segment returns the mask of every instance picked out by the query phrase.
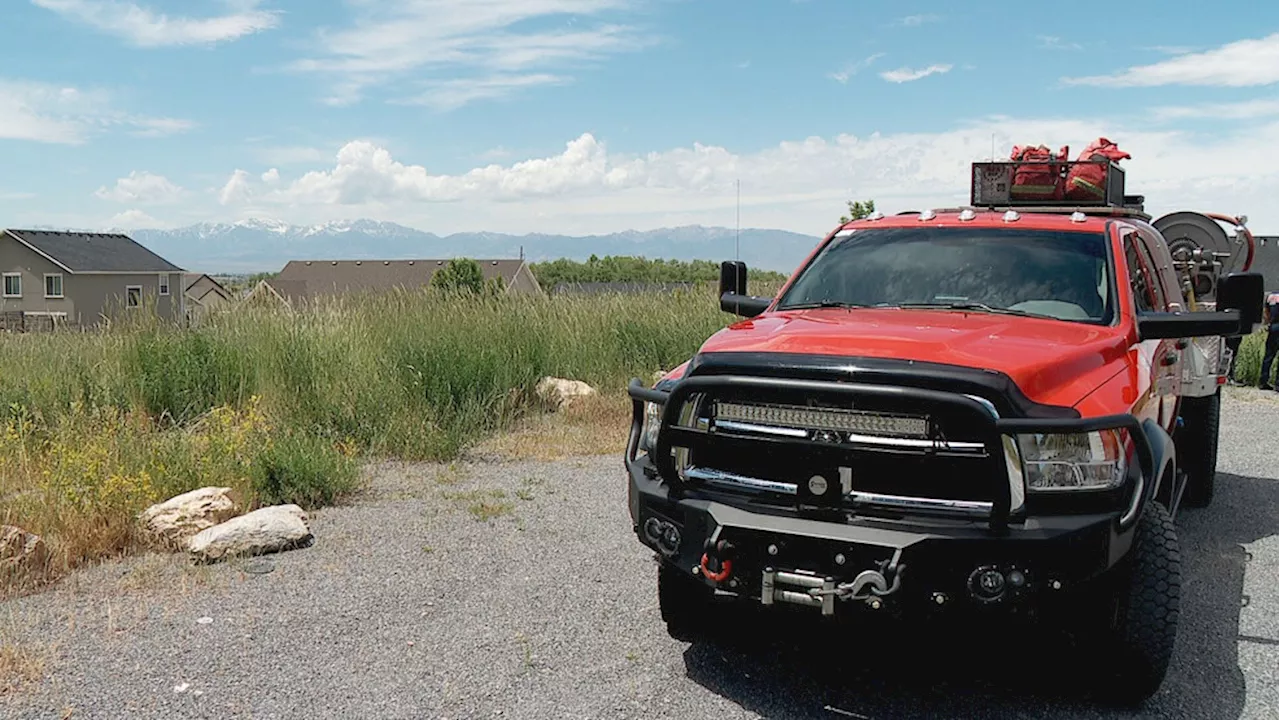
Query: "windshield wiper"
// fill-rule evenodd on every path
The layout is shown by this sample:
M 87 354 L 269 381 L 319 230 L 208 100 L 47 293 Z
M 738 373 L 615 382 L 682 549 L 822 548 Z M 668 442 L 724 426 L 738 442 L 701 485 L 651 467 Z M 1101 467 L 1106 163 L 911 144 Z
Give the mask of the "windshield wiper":
M 831 300 L 824 300 L 815 302 L 799 303 L 777 307 L 778 311 L 809 309 L 826 308 L 861 308 L 872 307 L 868 305 Z
M 999 314 L 1004 314 L 1028 317 L 1043 317 L 1033 313 L 1005 308 L 998 308 L 983 303 L 971 301 L 952 301 L 950 302 L 919 302 L 899 303 L 896 307 L 911 308 L 933 308 L 957 310 L 971 310 Z

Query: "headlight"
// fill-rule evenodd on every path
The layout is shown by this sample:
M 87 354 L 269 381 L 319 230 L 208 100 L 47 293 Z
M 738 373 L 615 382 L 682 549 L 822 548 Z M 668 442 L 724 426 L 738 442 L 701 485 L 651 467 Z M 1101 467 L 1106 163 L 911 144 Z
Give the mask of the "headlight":
M 1124 481 L 1127 469 L 1124 430 L 1105 430 L 1087 433 L 1019 435 L 1018 442 L 1025 466 L 1027 491 L 1111 490 L 1120 487 Z
M 647 453 L 653 449 L 656 444 L 656 440 L 660 423 L 662 409 L 658 404 L 646 402 L 639 446 L 641 450 Z

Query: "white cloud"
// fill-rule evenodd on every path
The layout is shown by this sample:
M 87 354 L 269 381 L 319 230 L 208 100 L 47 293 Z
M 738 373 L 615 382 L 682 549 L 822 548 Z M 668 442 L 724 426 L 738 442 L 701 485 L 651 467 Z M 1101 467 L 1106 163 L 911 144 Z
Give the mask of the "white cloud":
M 294 71 L 320 74 L 331 84 L 327 104 L 346 105 L 360 101 L 368 88 L 394 85 L 397 96 L 403 87 L 422 87 L 426 92 L 410 93 L 409 101 L 441 108 L 457 107 L 459 103 L 492 98 L 532 86 L 548 84 L 548 78 L 570 79 L 569 71 L 609 55 L 646 46 L 651 41 L 627 26 L 604 23 L 578 30 L 579 21 L 628 8 L 635 0 L 406 0 L 396 3 L 376 3 L 360 0 L 352 3 L 357 14 L 352 26 L 337 31 L 325 30 L 317 36 L 323 50 L 316 56 L 295 61 L 287 67 Z
M 244 36 L 274 28 L 279 22 L 277 13 L 258 9 L 259 0 L 223 0 L 226 11 L 222 14 L 204 18 L 172 17 L 151 10 L 136 3 L 119 0 L 30 0 L 36 5 L 54 12 L 70 20 L 91 26 L 102 32 L 122 38 L 135 46 L 152 48 L 156 47 L 207 44 L 236 40 Z
M 945 74 L 952 69 L 952 64 L 934 64 L 924 68 L 916 69 L 905 67 L 880 73 L 880 77 L 887 81 L 897 83 L 911 82 L 935 74 Z
M 244 201 L 250 195 L 250 176 L 248 172 L 237 168 L 218 193 L 218 200 L 221 205 L 230 205 Z
M 885 54 L 883 53 L 876 53 L 860 61 L 848 64 L 843 67 L 838 71 L 829 74 L 827 76 L 844 85 L 855 74 L 862 69 L 867 67 Z
M 682 223 L 731 224 L 734 218 L 735 181 L 742 179 L 743 223 L 819 234 L 828 230 L 849 197 L 870 197 L 885 211 L 962 204 L 968 201 L 968 164 L 989 156 L 993 132 L 1001 155 L 1017 143 L 1036 142 L 1080 148 L 1101 135 L 1115 140 L 1135 158 L 1124 162 L 1131 193 L 1146 194 L 1149 209 L 1156 214 L 1189 207 L 1249 214 L 1259 232 L 1275 232 L 1277 222 L 1274 198 L 1280 193 L 1276 167 L 1278 125 L 1274 119 L 1235 126 L 1226 133 L 1208 137 L 1177 130 L 1151 130 L 1149 119 L 1136 117 L 1127 123 L 1090 119 L 1021 119 L 995 117 L 961 124 L 946 132 L 850 135 L 789 141 L 749 154 L 736 154 L 722 147 L 700 144 L 641 155 L 609 153 L 606 144 L 587 132 L 567 144 L 560 154 L 503 165 L 488 164 L 460 174 L 433 174 L 424 166 L 399 160 L 373 141 L 354 141 L 341 148 L 332 167 L 281 180 L 274 186 L 251 181 L 248 172 L 236 171 L 223 194 L 240 215 L 263 213 L 303 224 L 358 215 L 424 226 L 434 231 L 483 230 L 514 232 L 604 232 Z
M 1264 38 L 1239 40 L 1208 51 L 1184 54 L 1158 63 L 1132 67 L 1116 74 L 1063 79 L 1066 84 L 1111 87 L 1150 87 L 1170 85 L 1241 87 L 1273 84 L 1280 80 L 1280 34 L 1274 33 Z
M 278 183 L 280 179 L 280 176 L 277 168 L 272 168 L 262 174 L 261 178 L 263 183 L 269 185 L 274 185 Z
M 113 108 L 109 92 L 95 89 L 85 90 L 65 85 L 0 78 L 0 138 L 62 144 L 80 144 L 86 142 L 90 136 L 114 127 L 128 128 L 135 134 L 151 136 L 177 133 L 194 126 L 189 121 L 167 118 L 151 118 L 129 114 Z
M 106 224 L 108 228 L 125 230 L 148 229 L 157 229 L 166 227 L 166 224 L 142 211 L 137 209 L 130 209 L 117 214 L 108 220 Z
M 1277 98 L 1260 99 L 1231 103 L 1210 104 L 1189 106 L 1168 106 L 1152 108 L 1151 115 L 1161 121 L 1208 118 L 1223 120 L 1244 120 L 1269 116 L 1276 117 L 1280 112 Z
M 132 171 L 127 177 L 119 178 L 113 188 L 101 187 L 93 194 L 100 198 L 121 203 L 160 204 L 175 202 L 185 194 L 184 190 L 163 176 L 144 171 Z
M 940 20 L 939 16 L 932 14 L 917 14 L 903 17 L 897 23 L 903 26 L 910 27 L 919 26 L 929 22 L 935 22 Z
M 1057 36 L 1041 35 L 1037 36 L 1041 46 L 1048 49 L 1069 50 L 1079 50 L 1084 49 L 1082 45 L 1076 42 L 1068 42 Z

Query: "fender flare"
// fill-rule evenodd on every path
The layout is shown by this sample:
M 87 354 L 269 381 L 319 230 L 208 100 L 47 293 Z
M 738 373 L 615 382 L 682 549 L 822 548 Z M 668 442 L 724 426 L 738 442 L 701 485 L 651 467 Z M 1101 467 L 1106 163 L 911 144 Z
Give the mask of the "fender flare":
M 1143 482 L 1143 487 L 1139 488 L 1128 510 L 1120 519 L 1120 529 L 1127 529 L 1135 523 L 1148 502 L 1154 501 L 1167 489 L 1163 487 L 1164 478 L 1169 474 L 1175 487 L 1168 488 L 1171 514 L 1175 513 L 1177 501 L 1180 500 L 1181 488 L 1177 487 L 1176 458 L 1176 450 L 1172 437 L 1155 420 L 1148 418 L 1142 422 L 1142 428 L 1152 453 L 1152 468 L 1153 476 L 1149 482 Z

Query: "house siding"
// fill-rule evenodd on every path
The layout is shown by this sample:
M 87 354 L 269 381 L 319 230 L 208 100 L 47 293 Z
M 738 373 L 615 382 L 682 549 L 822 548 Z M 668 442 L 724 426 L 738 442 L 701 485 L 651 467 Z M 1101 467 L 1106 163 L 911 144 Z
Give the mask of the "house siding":
M 20 273 L 22 278 L 22 298 L 0 298 L 0 312 L 51 313 L 64 313 L 67 322 L 85 326 L 97 324 L 103 316 L 112 317 L 124 309 L 124 295 L 128 286 L 137 285 L 142 287 L 144 305 L 152 301 L 159 316 L 169 319 L 179 320 L 182 310 L 182 273 L 163 273 L 169 277 L 169 296 L 158 296 L 161 273 L 118 274 L 69 273 L 8 235 L 0 235 L 0 273 Z M 46 273 L 62 274 L 63 295 L 61 299 L 44 297 Z

